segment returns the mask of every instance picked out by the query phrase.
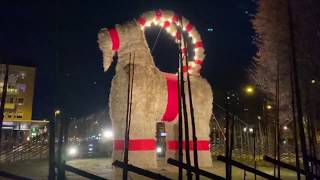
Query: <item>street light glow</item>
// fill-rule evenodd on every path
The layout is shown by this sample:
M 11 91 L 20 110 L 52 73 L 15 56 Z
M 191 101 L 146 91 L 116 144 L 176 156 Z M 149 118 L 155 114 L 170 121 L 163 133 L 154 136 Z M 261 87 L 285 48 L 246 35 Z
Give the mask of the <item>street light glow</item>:
M 285 130 L 288 130 L 288 128 L 289 127 L 285 126 L 284 125 L 283 130 L 287 131 Z
M 254 93 L 254 88 L 251 86 L 247 86 L 245 89 L 246 94 L 249 95 L 253 95 Z
M 249 132 L 252 133 L 253 133 L 253 128 L 249 128 Z
M 107 129 L 108 130 L 104 130 L 103 133 L 103 137 L 107 139 L 111 139 L 113 136 L 113 132 L 111 130 Z
M 158 152 L 156 153 L 162 153 L 162 148 L 161 147 L 157 147 L 156 151 Z
M 78 149 L 74 146 L 73 146 L 69 148 L 68 151 L 68 155 L 70 156 L 74 156 L 78 153 Z
M 271 105 L 267 105 L 266 107 L 269 111 L 270 109 L 271 111 L 272 107 Z
M 243 130 L 245 133 L 247 131 L 247 127 L 244 127 Z
M 57 110 L 54 112 L 55 116 L 60 115 L 61 111 L 59 110 Z

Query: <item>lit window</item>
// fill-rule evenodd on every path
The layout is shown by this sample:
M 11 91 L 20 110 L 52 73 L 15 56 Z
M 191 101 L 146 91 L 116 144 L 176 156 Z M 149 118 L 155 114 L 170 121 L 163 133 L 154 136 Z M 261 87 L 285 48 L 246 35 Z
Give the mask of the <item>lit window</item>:
M 24 100 L 23 98 L 18 98 L 18 104 L 21 105 L 23 104 Z
M 16 112 L 16 118 L 22 118 L 23 114 L 22 112 L 18 112 L 17 114 Z
M 19 92 L 25 92 L 26 90 L 26 84 L 17 84 L 16 86 Z

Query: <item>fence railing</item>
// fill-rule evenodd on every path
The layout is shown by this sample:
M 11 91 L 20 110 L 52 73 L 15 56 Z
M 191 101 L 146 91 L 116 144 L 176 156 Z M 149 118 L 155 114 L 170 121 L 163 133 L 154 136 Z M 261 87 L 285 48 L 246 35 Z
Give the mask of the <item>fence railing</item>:
M 0 163 L 16 162 L 17 161 L 31 159 L 38 159 L 47 158 L 48 156 L 48 135 L 47 133 L 36 136 L 29 141 L 28 142 L 15 145 L 10 148 L 9 148 L 4 151 L 0 152 Z

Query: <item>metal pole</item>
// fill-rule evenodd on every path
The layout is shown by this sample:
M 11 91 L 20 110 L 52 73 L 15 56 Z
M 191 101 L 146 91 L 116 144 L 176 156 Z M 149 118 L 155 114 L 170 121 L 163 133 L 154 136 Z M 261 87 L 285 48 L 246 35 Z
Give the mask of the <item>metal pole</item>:
M 178 100 L 179 106 L 178 123 L 178 144 L 179 148 L 178 151 L 179 169 L 179 174 L 178 176 L 179 180 L 182 180 L 183 178 L 183 173 L 182 175 L 183 170 L 182 166 L 183 160 L 183 130 L 182 126 L 183 127 L 181 103 L 181 90 L 180 85 L 181 87 L 180 80 L 180 71 L 182 71 L 181 61 L 179 60 L 179 65 L 178 82 Z M 181 46 L 181 42 L 179 45 L 180 49 L 179 55 L 179 59 L 181 58 L 182 58 Z
M 278 57 L 276 57 L 277 62 L 276 63 L 276 99 L 276 109 L 275 126 L 275 147 L 274 151 L 275 155 L 275 159 L 279 160 L 280 162 L 280 121 L 279 116 L 280 100 L 280 96 L 279 91 L 280 87 L 280 63 Z M 280 166 L 277 165 L 277 177 L 280 178 Z M 274 168 L 276 166 L 275 164 Z M 275 171 L 274 174 L 275 176 Z
M 127 180 L 128 175 L 127 164 L 128 166 L 128 161 L 129 137 L 128 131 L 129 123 L 129 111 L 130 101 L 129 103 L 130 98 L 131 82 L 131 53 L 129 56 L 129 63 L 128 80 L 127 98 L 127 111 L 126 115 L 125 130 L 124 150 L 124 162 L 126 166 L 126 167 L 123 168 L 123 180 Z
M 225 163 L 226 178 L 227 180 L 231 179 L 231 175 L 229 171 L 230 170 L 229 165 L 230 167 L 229 154 L 229 105 L 230 101 L 229 103 L 230 97 L 228 91 L 225 98 L 226 103 L 225 107 L 226 111 L 225 118 L 225 130 L 226 128 L 225 137 L 226 135 L 225 142 L 225 156 L 227 159 L 226 163 Z
M 190 113 L 191 120 L 193 143 L 193 147 L 194 161 L 194 165 L 197 170 L 199 168 L 198 163 L 198 156 L 197 149 L 198 151 L 197 144 L 197 138 L 196 133 L 194 111 L 193 106 L 192 95 L 191 88 L 190 75 L 188 70 L 187 73 L 186 71 L 187 75 L 188 95 L 189 99 Z M 186 66 L 189 67 L 188 53 L 186 53 Z M 199 180 L 200 178 L 199 173 L 196 173 L 196 180 Z M 185 46 L 187 49 L 186 45 L 186 42 L 184 41 Z
M 184 82 L 184 75 L 183 68 L 180 72 L 180 84 L 181 92 L 182 104 L 183 112 L 185 136 L 185 148 L 186 158 L 186 162 L 188 166 L 191 166 L 190 154 L 189 141 L 189 132 L 188 117 L 186 103 L 185 95 Z M 192 174 L 190 170 L 191 169 L 187 169 L 187 176 L 188 180 L 191 180 L 192 178 Z M 180 22 L 182 27 L 183 27 L 182 20 L 180 16 Z M 183 36 L 181 36 L 181 38 L 180 43 L 182 39 L 183 41 Z M 183 61 L 183 57 L 179 60 L 182 61 Z M 181 62 L 182 64 L 183 66 L 183 62 Z
M 55 123 L 56 119 L 55 118 L 51 120 L 50 119 L 49 126 L 49 174 L 48 179 L 50 180 L 54 180 L 55 178 Z
M 58 173 L 58 179 L 63 179 L 63 174 L 62 170 L 63 172 L 62 163 L 62 154 L 63 136 L 65 123 L 63 122 L 61 118 L 59 119 L 60 123 L 59 122 L 60 126 L 59 130 L 58 145 L 58 153 L 57 157 Z
M 254 168 L 256 171 L 256 132 L 255 134 L 256 129 L 254 129 L 253 136 L 253 141 L 254 155 L 253 153 L 254 159 Z M 254 179 L 256 180 L 256 173 L 254 173 Z
M 68 143 L 69 121 L 67 118 L 64 122 L 63 135 L 62 153 L 61 158 L 61 166 L 60 179 L 65 179 L 66 177 L 65 171 L 66 161 L 67 157 L 66 159 L 66 148 Z

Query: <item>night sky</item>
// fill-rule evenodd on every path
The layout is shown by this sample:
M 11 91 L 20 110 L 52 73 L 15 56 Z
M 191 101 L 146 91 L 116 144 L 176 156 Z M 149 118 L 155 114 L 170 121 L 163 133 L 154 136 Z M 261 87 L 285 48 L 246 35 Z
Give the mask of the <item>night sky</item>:
M 111 80 L 114 74 L 114 64 L 108 72 L 103 72 L 102 63 L 102 56 L 97 43 L 97 33 L 101 28 L 123 23 L 137 17 L 145 11 L 160 9 L 166 9 L 171 10 L 188 18 L 199 31 L 202 36 L 207 55 L 201 73 L 212 85 L 216 100 L 221 98 L 224 90 L 238 89 L 248 82 L 246 70 L 250 64 L 256 50 L 252 40 L 253 32 L 250 22 L 255 12 L 255 2 L 251 0 L 238 0 L 220 1 L 216 0 L 198 1 L 121 1 L 117 1 L 64 1 L 50 2 L 21 1 L 4 3 L 0 3 L 0 53 L 1 61 L 8 60 L 10 64 L 25 65 L 31 65 L 37 68 L 36 75 L 33 119 L 52 118 L 54 108 L 60 108 L 65 116 L 82 117 L 106 109 Z M 152 53 L 155 59 L 156 64 L 162 71 L 173 72 L 176 67 L 177 48 L 172 39 L 163 30 Z M 152 48 L 159 30 L 157 27 L 146 32 L 150 48 Z M 213 28 L 213 32 L 208 32 L 207 28 Z

